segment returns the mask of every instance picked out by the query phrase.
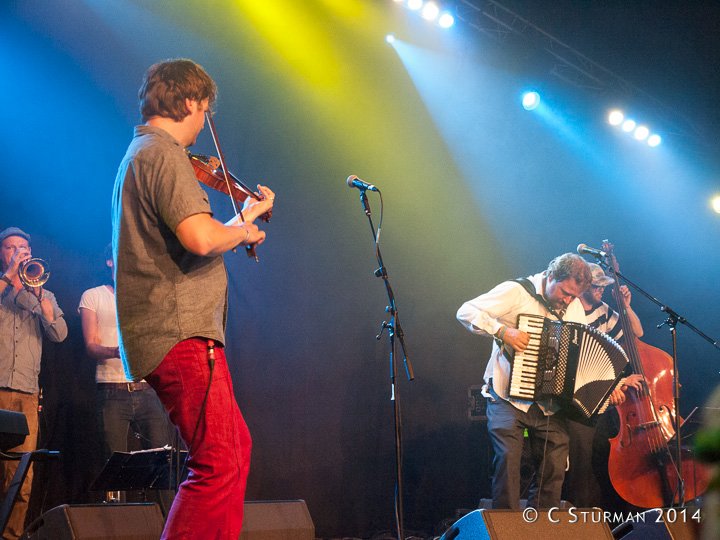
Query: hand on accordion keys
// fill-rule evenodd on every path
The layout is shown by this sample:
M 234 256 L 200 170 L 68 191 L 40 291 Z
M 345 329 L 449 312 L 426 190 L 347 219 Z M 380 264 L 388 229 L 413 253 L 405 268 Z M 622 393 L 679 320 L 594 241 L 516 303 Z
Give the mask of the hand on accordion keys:
M 507 345 L 517 352 L 521 352 L 527 348 L 530 338 L 529 334 L 516 328 L 512 328 L 508 326 L 504 326 L 498 331 L 497 336 L 505 345 Z
M 609 398 L 609 404 L 614 406 L 622 404 L 626 399 L 626 393 L 629 388 L 634 388 L 637 392 L 639 394 L 643 392 L 644 382 L 643 376 L 638 374 L 633 374 L 621 380 L 611 394 Z

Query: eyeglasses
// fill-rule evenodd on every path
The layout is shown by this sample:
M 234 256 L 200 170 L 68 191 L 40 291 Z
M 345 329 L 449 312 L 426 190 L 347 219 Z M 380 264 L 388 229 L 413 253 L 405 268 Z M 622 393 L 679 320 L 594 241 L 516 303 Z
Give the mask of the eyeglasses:
M 603 289 L 607 287 L 604 285 L 590 285 L 595 289 Z

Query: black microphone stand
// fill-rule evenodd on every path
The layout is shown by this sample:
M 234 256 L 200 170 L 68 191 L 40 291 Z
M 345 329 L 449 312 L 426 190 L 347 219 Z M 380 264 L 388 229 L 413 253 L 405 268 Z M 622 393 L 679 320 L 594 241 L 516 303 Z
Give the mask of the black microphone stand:
M 667 316 L 663 322 L 657 325 L 658 330 L 667 324 L 671 334 L 673 369 L 673 397 L 675 414 L 672 418 L 675 431 L 675 442 L 676 464 L 678 479 L 678 496 L 680 508 L 685 505 L 685 486 L 682 467 L 682 450 L 679 419 L 680 415 L 679 407 L 680 399 L 679 392 L 680 388 L 677 343 L 677 333 L 676 328 L 678 323 L 682 323 L 711 344 L 717 349 L 720 349 L 718 342 L 714 340 L 693 325 L 685 318 L 630 280 L 606 261 L 604 256 L 595 255 L 598 259 L 599 264 L 610 272 L 615 278 L 619 287 L 618 278 L 658 306 Z M 622 305 L 617 309 L 624 309 Z M 672 499 L 669 503 L 672 507 Z
M 383 320 L 379 333 L 375 339 L 381 340 L 383 332 L 387 329 L 390 340 L 390 351 L 389 356 L 391 391 L 391 400 L 393 404 L 394 416 L 395 438 L 396 482 L 395 491 L 395 512 L 398 540 L 404 540 L 403 490 L 402 471 L 402 426 L 399 388 L 396 382 L 397 374 L 396 351 L 396 336 L 402 350 L 404 367 L 409 381 L 415 380 L 411 362 L 407 356 L 403 333 L 394 296 L 382 258 L 379 246 L 379 230 L 376 232 L 371 216 L 371 212 L 366 194 L 366 189 L 360 187 L 360 199 L 364 212 L 368 219 L 376 250 L 376 256 L 379 266 L 374 272 L 375 276 L 383 279 L 388 297 L 388 304 L 384 311 L 390 314 L 390 321 Z M 382 201 L 382 194 L 378 191 Z

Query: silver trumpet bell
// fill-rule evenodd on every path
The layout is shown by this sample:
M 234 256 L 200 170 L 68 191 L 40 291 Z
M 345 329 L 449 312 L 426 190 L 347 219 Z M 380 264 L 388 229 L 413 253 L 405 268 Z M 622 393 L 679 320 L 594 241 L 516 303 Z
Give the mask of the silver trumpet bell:
M 31 258 L 21 263 L 18 270 L 18 276 L 21 282 L 27 287 L 42 287 L 48 280 L 50 276 L 50 271 L 47 262 L 39 258 Z

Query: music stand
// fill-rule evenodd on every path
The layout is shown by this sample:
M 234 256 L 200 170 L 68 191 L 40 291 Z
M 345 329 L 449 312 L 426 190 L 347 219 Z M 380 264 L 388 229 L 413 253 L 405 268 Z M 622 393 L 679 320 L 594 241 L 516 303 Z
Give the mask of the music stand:
M 720 408 L 704 406 L 700 407 L 695 406 L 691 412 L 684 417 L 680 427 L 681 440 L 683 447 L 691 450 L 693 454 L 695 453 L 694 440 L 698 433 L 709 428 L 707 418 L 711 415 L 717 415 L 720 419 Z M 674 441 L 675 435 L 669 440 Z
M 95 491 L 124 491 L 154 489 L 174 489 L 175 471 L 175 463 L 171 463 L 171 453 L 173 457 L 172 462 L 176 461 L 178 453 L 168 447 L 130 452 L 114 452 L 106 463 L 103 469 L 91 485 L 90 490 Z M 180 458 L 183 459 L 187 452 L 183 451 Z M 171 476 L 170 472 L 171 467 L 174 472 Z
M 3 459 L 15 459 L 19 460 L 19 464 L 6 492 L 5 497 L 0 505 L 0 532 L 4 531 L 10 518 L 19 493 L 32 462 L 56 459 L 60 457 L 60 452 L 44 449 L 20 453 L 0 453 Z

